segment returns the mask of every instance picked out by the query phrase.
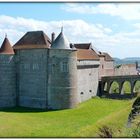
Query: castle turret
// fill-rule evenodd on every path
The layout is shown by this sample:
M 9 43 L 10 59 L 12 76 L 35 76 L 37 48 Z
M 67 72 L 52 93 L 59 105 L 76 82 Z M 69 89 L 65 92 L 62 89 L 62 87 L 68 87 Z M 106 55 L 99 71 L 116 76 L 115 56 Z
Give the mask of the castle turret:
M 16 74 L 15 70 L 14 53 L 13 48 L 12 48 L 10 43 L 7 37 L 8 36 L 6 36 L 1 46 L 0 51 L 0 107 L 12 107 L 16 105 Z
M 77 90 L 77 69 L 76 60 L 77 62 L 76 53 L 76 49 L 70 47 L 70 44 L 68 40 L 64 34 L 63 31 L 61 31 L 57 38 L 56 38 L 52 44 L 49 55 L 50 70 L 49 77 L 49 84 L 48 91 L 49 89 L 48 96 L 48 106 L 52 109 L 59 109 L 72 108 L 78 103 L 79 103 L 78 99 Z
M 7 35 L 6 35 L 4 40 L 1 46 L 0 50 L 0 54 L 11 54 L 9 55 L 13 54 L 12 55 L 14 54 L 13 48 L 12 48 L 10 43 L 7 37 Z

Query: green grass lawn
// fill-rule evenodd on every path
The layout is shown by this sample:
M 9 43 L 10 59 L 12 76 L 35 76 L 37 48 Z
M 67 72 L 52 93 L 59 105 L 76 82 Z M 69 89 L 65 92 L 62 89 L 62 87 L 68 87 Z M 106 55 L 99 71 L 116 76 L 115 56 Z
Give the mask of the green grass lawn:
M 100 128 L 103 124 L 110 126 L 112 130 L 116 132 L 113 136 L 121 136 L 121 133 L 126 125 L 127 120 L 129 112 L 130 112 L 132 103 L 133 100 L 118 100 L 99 98 L 93 98 L 79 105 L 74 109 L 70 109 L 55 111 L 44 111 L 33 109 L 22 108 L 6 109 L 0 111 L 0 137 L 97 137 L 98 129 L 99 126 Z

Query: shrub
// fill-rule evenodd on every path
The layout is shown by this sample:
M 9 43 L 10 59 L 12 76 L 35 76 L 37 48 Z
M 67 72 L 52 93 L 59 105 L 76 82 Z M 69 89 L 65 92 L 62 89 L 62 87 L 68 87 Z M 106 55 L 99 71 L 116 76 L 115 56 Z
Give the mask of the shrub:
M 138 128 L 136 128 L 132 130 L 132 132 L 131 136 L 134 138 L 140 138 L 140 127 Z
M 99 129 L 99 135 L 98 133 L 99 137 L 104 138 L 112 138 L 113 137 L 113 133 L 112 129 L 107 126 L 103 125 L 105 126 L 103 126 L 100 128 Z

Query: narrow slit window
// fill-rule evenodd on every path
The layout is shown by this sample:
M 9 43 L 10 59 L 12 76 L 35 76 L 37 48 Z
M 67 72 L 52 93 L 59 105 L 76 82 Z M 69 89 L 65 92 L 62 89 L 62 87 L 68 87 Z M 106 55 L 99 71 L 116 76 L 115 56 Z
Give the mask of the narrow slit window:
M 53 74 L 55 71 L 55 64 L 52 64 L 51 71 Z

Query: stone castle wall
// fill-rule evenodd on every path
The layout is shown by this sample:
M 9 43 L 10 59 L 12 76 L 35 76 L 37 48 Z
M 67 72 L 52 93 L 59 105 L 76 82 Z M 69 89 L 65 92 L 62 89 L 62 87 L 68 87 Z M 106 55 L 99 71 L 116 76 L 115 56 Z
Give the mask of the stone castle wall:
M 92 97 L 96 96 L 98 91 L 98 86 L 99 70 L 98 65 L 99 67 L 99 61 L 92 61 L 84 60 L 82 61 L 77 61 L 78 75 L 78 93 L 80 101 L 81 102 L 82 102 L 91 98 Z
M 122 66 L 121 64 L 119 68 L 119 66 L 115 68 L 115 74 L 116 76 L 119 75 L 117 76 L 122 75 L 137 75 L 138 71 L 137 72 L 136 65 L 134 64 L 122 64 Z
M 49 67 L 50 68 L 49 72 L 49 85 L 48 90 L 49 88 L 48 97 L 49 103 L 48 103 L 50 108 L 55 109 L 59 109 L 72 108 L 79 103 L 78 99 L 77 88 L 77 69 L 76 62 L 77 60 L 75 51 L 67 50 L 60 50 L 54 49 L 56 50 L 50 49 L 50 52 L 49 57 L 50 55 L 49 64 L 50 64 Z
M 48 69 L 47 65 L 48 61 L 48 49 L 29 49 L 25 50 L 17 50 L 16 53 L 17 58 L 16 63 L 17 61 L 18 77 L 18 82 L 17 80 L 18 85 L 17 90 L 19 102 L 19 106 L 29 107 L 38 108 L 47 108 L 47 103 L 48 105 L 47 98 L 47 86 L 48 88 L 47 81 Z
M 100 61 L 99 72 L 99 79 L 101 79 L 101 77 L 106 76 L 111 76 L 115 75 L 114 66 L 114 62 L 112 61 L 106 61 L 105 62 L 104 57 L 100 57 Z
M 16 71 L 15 66 L 14 55 L 9 55 L 1 54 L 0 57 L 0 107 L 12 107 L 16 106 Z
M 35 108 L 40 108 L 44 109 L 48 108 L 53 109 L 60 109 L 71 108 L 75 107 L 79 103 L 89 99 L 92 97 L 97 95 L 98 85 L 98 71 L 99 61 L 77 61 L 77 55 L 76 51 L 72 50 L 47 49 L 46 49 L 19 49 L 15 51 L 15 55 L 6 55 L 0 54 L 0 74 L 1 72 L 0 79 L 0 107 L 10 107 L 19 106 Z

